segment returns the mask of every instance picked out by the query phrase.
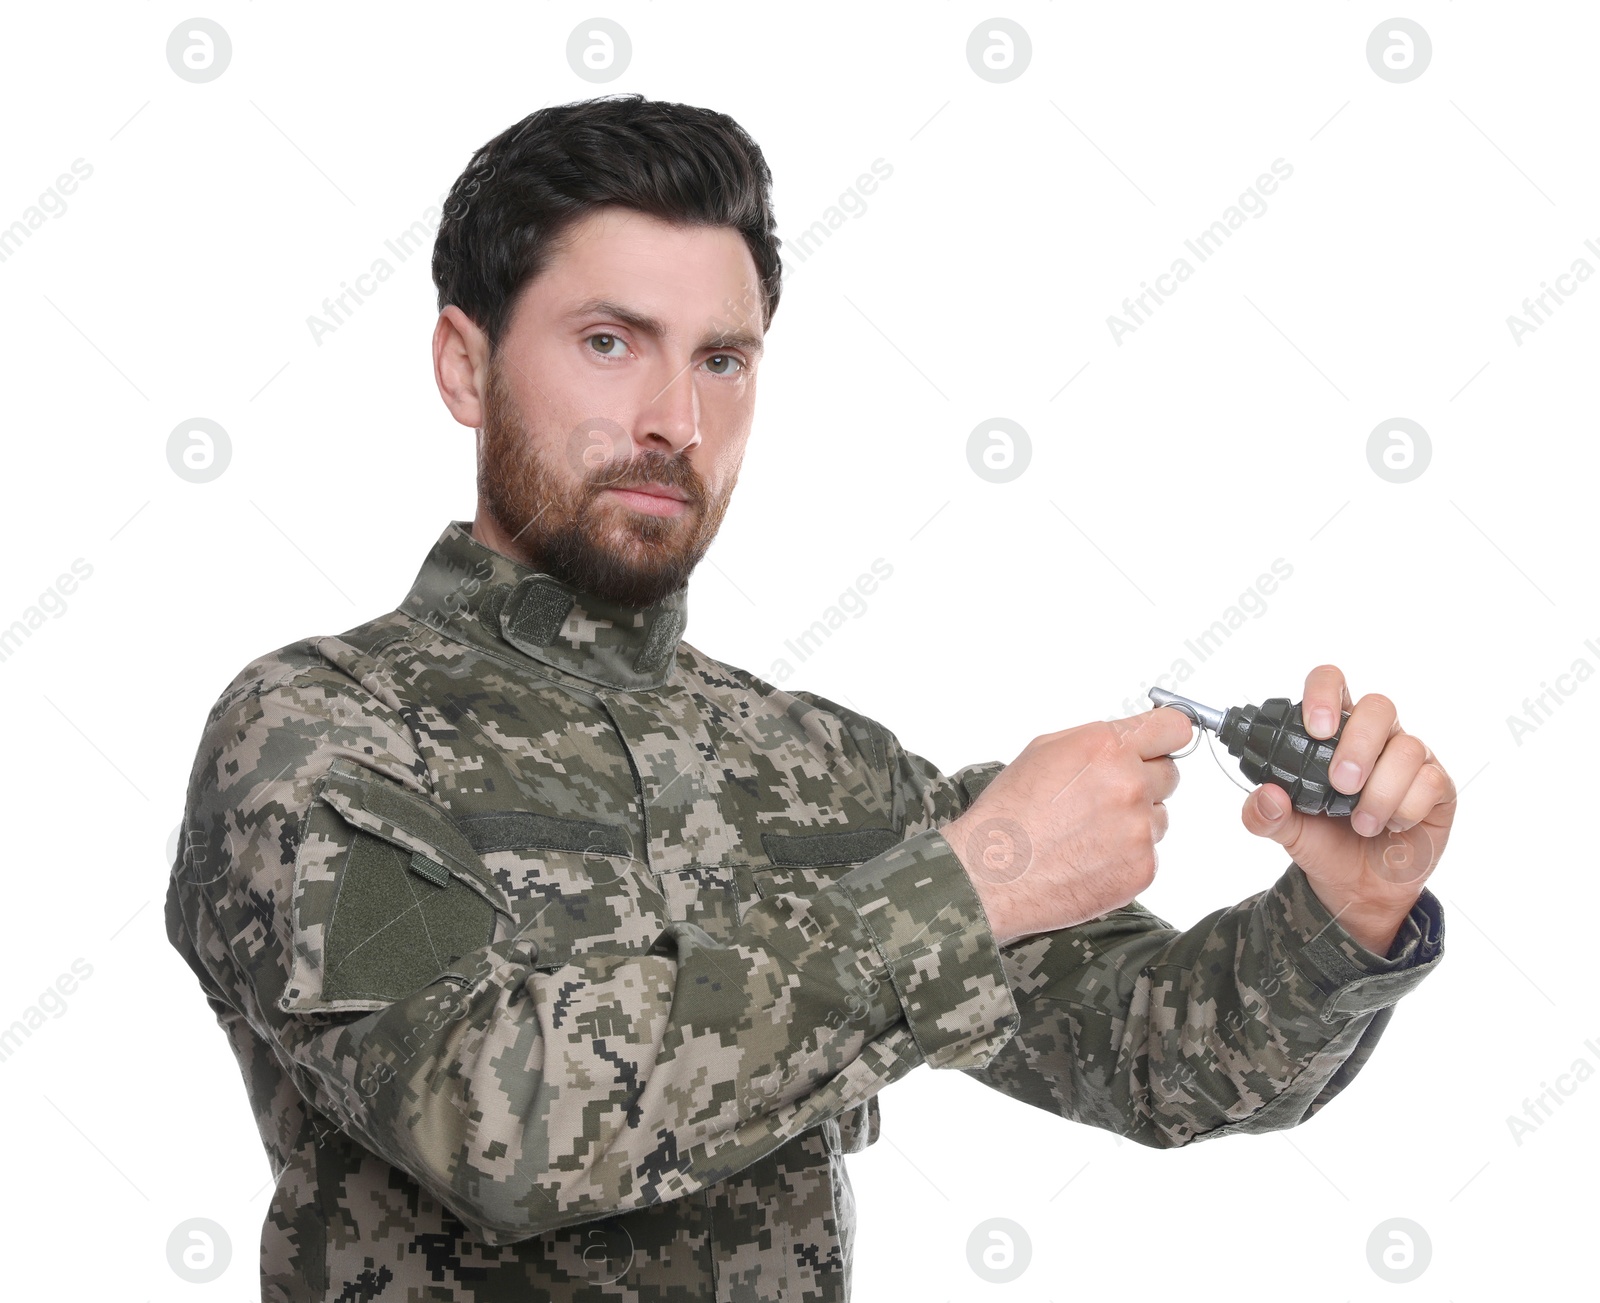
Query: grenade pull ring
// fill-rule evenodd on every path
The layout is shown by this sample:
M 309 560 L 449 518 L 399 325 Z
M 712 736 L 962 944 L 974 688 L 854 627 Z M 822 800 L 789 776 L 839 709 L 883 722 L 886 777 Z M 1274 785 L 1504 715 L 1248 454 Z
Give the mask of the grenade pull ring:
M 1349 712 L 1342 712 L 1338 731 L 1328 739 L 1313 738 L 1305 729 L 1300 703 L 1272 697 L 1260 705 L 1233 706 L 1221 711 L 1164 689 L 1154 688 L 1147 693 L 1156 707 L 1169 706 L 1187 715 L 1199 728 L 1212 732 L 1239 761 L 1240 771 L 1254 784 L 1272 783 L 1287 791 L 1294 809 L 1302 813 L 1347 817 L 1358 802 L 1360 793 L 1346 794 L 1333 789 L 1328 775 L 1331 759 Z
M 1163 695 L 1174 697 L 1172 701 L 1156 702 L 1157 706 L 1166 705 L 1178 710 L 1189 718 L 1195 729 L 1192 739 L 1185 749 L 1169 753 L 1168 758 L 1175 759 L 1182 758 L 1192 753 L 1198 747 L 1209 726 L 1214 731 L 1215 726 L 1202 723 L 1199 712 L 1208 709 L 1175 694 L 1165 693 Z

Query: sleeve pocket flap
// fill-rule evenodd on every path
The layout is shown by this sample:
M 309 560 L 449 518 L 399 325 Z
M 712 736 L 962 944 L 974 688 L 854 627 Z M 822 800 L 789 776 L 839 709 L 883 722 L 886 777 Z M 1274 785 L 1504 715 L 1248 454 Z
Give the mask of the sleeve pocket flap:
M 321 993 L 326 1001 L 398 1000 L 424 987 L 459 965 L 462 958 L 494 940 L 494 908 L 454 875 L 444 874 L 444 886 L 417 873 L 412 864 L 415 853 L 358 829 L 345 858 L 333 912 L 326 933 Z
M 452 818 L 431 801 L 349 761 L 339 759 L 328 770 L 310 807 L 296 858 L 291 973 L 277 1006 L 289 1013 L 325 1013 L 380 1008 L 450 974 L 461 975 L 463 957 L 494 942 L 498 913 L 514 918 L 505 895 Z
M 512 911 L 502 889 L 489 875 L 471 841 L 452 818 L 426 799 L 345 761 L 336 761 L 328 772 L 319 795 L 352 825 L 445 866 L 485 898 L 495 909 L 511 918 Z

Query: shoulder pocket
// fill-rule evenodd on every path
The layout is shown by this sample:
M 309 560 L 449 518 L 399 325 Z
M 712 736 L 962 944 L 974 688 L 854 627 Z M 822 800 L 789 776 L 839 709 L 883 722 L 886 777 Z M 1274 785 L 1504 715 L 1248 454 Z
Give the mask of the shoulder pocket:
M 294 950 L 291 979 L 278 1006 L 286 1012 L 321 1012 L 380 1008 L 448 975 L 466 980 L 464 957 L 495 940 L 498 913 L 510 917 L 509 905 L 472 846 L 448 814 L 432 802 L 354 764 L 336 760 L 317 792 L 297 859 L 293 908 Z
M 455 822 L 499 884 L 503 884 L 515 919 L 515 935 L 533 950 L 532 967 L 553 971 L 588 951 L 645 950 L 660 933 L 666 916 L 661 877 L 634 853 L 636 837 L 627 823 L 557 815 L 530 809 L 502 809 L 459 813 Z

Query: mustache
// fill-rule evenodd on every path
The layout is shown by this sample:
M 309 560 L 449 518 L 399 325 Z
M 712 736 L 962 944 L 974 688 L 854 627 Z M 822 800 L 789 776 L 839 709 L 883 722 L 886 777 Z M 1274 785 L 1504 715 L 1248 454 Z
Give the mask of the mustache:
M 625 459 L 613 459 L 600 467 L 587 481 L 588 495 L 592 497 L 605 489 L 625 489 L 659 485 L 681 491 L 692 505 L 701 505 L 705 497 L 705 487 L 700 477 L 687 460 L 680 456 L 652 452 Z

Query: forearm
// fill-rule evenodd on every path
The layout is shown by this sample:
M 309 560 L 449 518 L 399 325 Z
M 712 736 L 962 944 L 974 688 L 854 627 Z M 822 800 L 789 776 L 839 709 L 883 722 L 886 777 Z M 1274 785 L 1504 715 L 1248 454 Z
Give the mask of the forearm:
M 1075 928 L 1024 939 L 1002 951 L 1023 1024 L 991 1067 L 968 1074 L 1014 1097 L 1068 1118 L 1112 1130 L 1146 1145 L 1169 1147 L 1232 1132 L 1280 1129 L 1301 1122 L 1352 1079 L 1377 1041 L 1395 1001 L 1430 972 L 1443 948 L 1437 901 L 1426 892 L 1403 927 L 1395 958 L 1379 960 L 1353 945 L 1293 866 L 1269 891 L 1209 916 L 1185 931 L 1173 930 L 1137 903 Z

